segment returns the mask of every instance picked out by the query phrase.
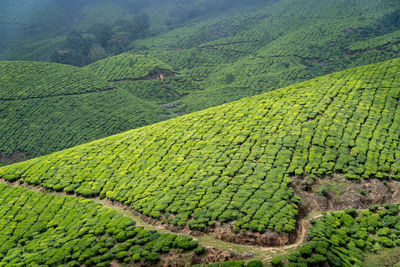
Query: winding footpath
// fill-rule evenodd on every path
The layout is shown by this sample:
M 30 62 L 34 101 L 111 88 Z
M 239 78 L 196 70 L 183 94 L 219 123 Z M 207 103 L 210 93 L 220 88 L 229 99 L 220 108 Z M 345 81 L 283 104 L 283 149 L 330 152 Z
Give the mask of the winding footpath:
M 182 234 L 190 237 L 199 242 L 200 245 L 209 248 L 214 248 L 230 252 L 248 259 L 257 259 L 268 262 L 276 256 L 289 253 L 303 244 L 306 240 L 306 235 L 309 229 L 311 220 L 322 217 L 322 214 L 318 213 L 314 215 L 305 217 L 305 218 L 299 221 L 298 235 L 295 243 L 277 247 L 263 247 L 251 245 L 243 245 L 224 241 L 217 239 L 212 235 L 205 234 L 201 236 L 193 236 L 171 231 L 161 225 L 154 225 L 144 221 L 142 217 L 128 206 L 105 199 L 95 198 L 86 198 L 75 194 L 71 195 L 64 192 L 59 192 L 51 191 L 39 186 L 33 186 L 25 183 L 21 185 L 17 182 L 12 183 L 0 178 L 0 183 L 16 187 L 20 187 L 36 191 L 37 192 L 56 195 L 71 196 L 83 199 L 88 199 L 101 204 L 102 205 L 111 208 L 135 221 L 137 226 L 141 226 L 149 230 L 156 230 L 162 233 Z

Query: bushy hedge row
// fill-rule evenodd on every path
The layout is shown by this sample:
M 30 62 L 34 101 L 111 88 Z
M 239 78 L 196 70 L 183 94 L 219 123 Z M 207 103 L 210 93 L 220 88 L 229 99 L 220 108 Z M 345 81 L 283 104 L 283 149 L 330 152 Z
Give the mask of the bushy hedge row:
M 161 234 L 153 230 L 145 230 L 141 227 L 135 227 L 135 222 L 108 208 L 89 200 L 80 200 L 76 198 L 37 193 L 33 191 L 0 184 L 0 266 L 26 266 L 41 265 L 55 266 L 59 265 L 70 266 L 109 266 L 111 261 L 115 261 L 126 264 L 142 262 L 155 263 L 160 260 L 160 254 L 174 250 L 185 251 L 197 248 L 197 243 L 188 237 L 169 234 Z
M 288 262 L 287 266 L 326 266 L 327 262 L 331 266 L 362 266 L 364 252 L 375 252 L 385 248 L 392 248 L 400 245 L 400 204 L 388 204 L 383 207 L 371 206 L 368 211 L 362 211 L 358 212 L 353 209 L 325 214 L 321 220 L 313 221 L 313 225 L 308 235 L 309 241 L 296 252 L 288 256 Z M 278 257 L 273 262 L 275 266 L 284 265 Z
M 269 229 L 279 232 L 290 232 L 295 229 L 299 198 L 289 188 L 291 175 L 320 177 L 342 172 L 350 179 L 374 177 L 400 179 L 399 153 L 397 143 L 399 139 L 400 115 L 398 111 L 400 59 L 353 69 L 261 95 L 127 132 L 47 156 L 0 169 L 0 176 L 10 181 L 24 179 L 27 183 L 44 186 L 49 189 L 79 194 L 87 197 L 98 196 L 121 202 L 144 214 L 181 227 L 188 224 L 190 228 L 201 230 L 214 226 L 217 221 L 228 223 L 234 221 L 234 231 L 249 230 L 262 233 Z

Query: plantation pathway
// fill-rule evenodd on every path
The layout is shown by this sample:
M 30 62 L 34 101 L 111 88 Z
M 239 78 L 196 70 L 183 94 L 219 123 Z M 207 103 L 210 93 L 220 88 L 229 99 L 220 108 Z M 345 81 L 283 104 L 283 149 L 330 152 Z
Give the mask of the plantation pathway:
M 288 254 L 301 245 L 306 241 L 306 235 L 310 226 L 310 220 L 322 217 L 322 214 L 318 213 L 313 214 L 306 217 L 299 222 L 300 227 L 299 232 L 301 231 L 297 238 L 295 243 L 278 247 L 262 247 L 250 245 L 243 245 L 224 241 L 217 239 L 212 235 L 205 234 L 202 236 L 193 236 L 172 231 L 161 225 L 154 225 L 145 221 L 145 216 L 141 215 L 127 206 L 117 202 L 113 202 L 107 199 L 93 198 L 88 198 L 74 194 L 70 195 L 63 192 L 50 191 L 40 186 L 33 186 L 26 183 L 20 184 L 17 182 L 12 183 L 0 178 L 0 183 L 5 184 L 10 186 L 21 187 L 36 191 L 37 192 L 56 195 L 71 196 L 79 198 L 92 200 L 105 206 L 111 208 L 135 221 L 137 226 L 141 226 L 148 230 L 156 230 L 162 233 L 169 233 L 188 236 L 199 242 L 200 245 L 209 248 L 215 248 L 232 252 L 237 255 L 241 255 L 245 258 L 252 259 L 258 259 L 264 262 L 268 262 L 276 256 L 281 255 Z
M 84 95 L 98 93 L 107 92 L 112 91 L 117 89 L 113 88 L 108 88 L 106 89 L 98 90 L 81 92 L 73 93 L 66 93 L 49 95 L 41 96 L 20 97 L 18 98 L 0 98 L 0 101 L 19 101 L 23 100 L 42 99 L 57 97 L 72 96 L 80 95 Z

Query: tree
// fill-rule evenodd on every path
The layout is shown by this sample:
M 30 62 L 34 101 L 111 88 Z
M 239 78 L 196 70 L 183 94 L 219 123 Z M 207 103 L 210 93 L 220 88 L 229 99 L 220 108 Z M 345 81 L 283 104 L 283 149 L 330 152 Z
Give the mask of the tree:
M 106 57 L 106 52 L 105 50 L 100 44 L 96 43 L 95 44 L 94 43 L 90 49 L 89 54 L 89 62 L 93 62 L 101 59 Z
M 93 24 L 88 30 L 88 33 L 92 33 L 95 37 L 95 41 L 101 45 L 101 46 L 105 46 L 106 45 L 108 40 L 111 39 L 113 32 L 112 33 L 112 28 L 110 25 L 102 23 L 95 23 L 97 24 Z

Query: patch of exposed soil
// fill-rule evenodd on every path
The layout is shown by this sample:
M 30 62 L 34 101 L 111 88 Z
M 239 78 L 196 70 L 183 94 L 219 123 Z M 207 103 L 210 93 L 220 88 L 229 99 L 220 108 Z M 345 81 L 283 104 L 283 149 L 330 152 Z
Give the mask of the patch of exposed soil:
M 232 231 L 232 226 L 225 224 L 223 225 L 218 225 L 214 228 L 209 230 L 216 238 L 228 242 L 239 244 L 251 245 L 264 246 L 281 246 L 286 245 L 296 239 L 296 234 L 278 233 L 268 230 L 264 233 L 258 233 L 249 231 L 236 233 Z
M 11 163 L 15 163 L 23 161 L 27 159 L 27 154 L 26 152 L 16 151 L 10 155 L 6 156 L 4 152 L 1 152 L 0 157 L 0 162 Z
M 149 266 L 158 267 L 188 267 L 196 264 L 207 265 L 211 263 L 237 260 L 243 258 L 232 252 L 230 252 L 211 247 L 207 248 L 205 253 L 201 255 L 197 255 L 193 252 L 183 253 L 178 253 L 178 251 L 172 251 L 167 254 L 162 254 L 159 263 L 148 263 L 144 262 L 133 264 L 123 265 L 115 261 L 110 264 L 113 267 L 128 266 L 132 266 L 151 267 Z
M 108 80 L 108 82 L 128 82 L 144 80 L 157 80 L 161 79 L 163 82 L 163 80 L 165 77 L 174 76 L 179 76 L 179 74 L 169 70 L 163 69 L 155 69 L 152 73 L 144 77 L 134 78 L 128 78 L 113 80 Z
M 364 209 L 372 205 L 381 205 L 389 203 L 400 203 L 400 182 L 391 180 L 370 179 L 366 180 L 352 181 L 346 179 L 341 175 L 334 175 L 333 177 L 315 180 L 309 177 L 304 178 L 292 177 L 293 181 L 292 186 L 295 190 L 295 194 L 301 197 L 301 201 L 302 209 L 307 213 L 314 211 L 335 211 L 351 208 L 360 209 Z

